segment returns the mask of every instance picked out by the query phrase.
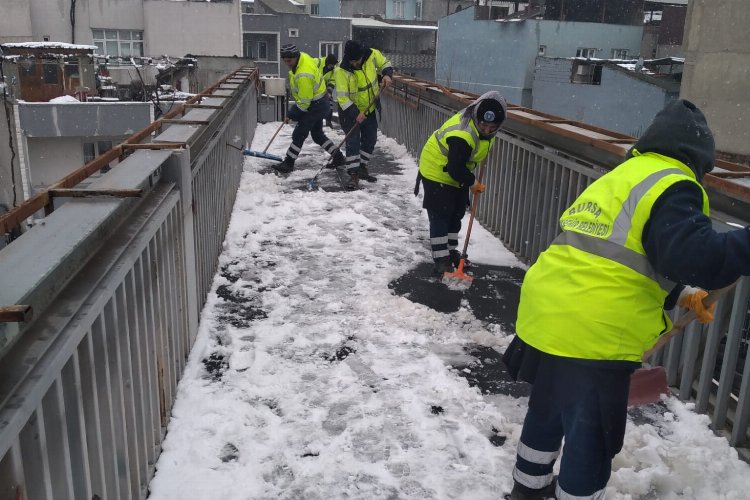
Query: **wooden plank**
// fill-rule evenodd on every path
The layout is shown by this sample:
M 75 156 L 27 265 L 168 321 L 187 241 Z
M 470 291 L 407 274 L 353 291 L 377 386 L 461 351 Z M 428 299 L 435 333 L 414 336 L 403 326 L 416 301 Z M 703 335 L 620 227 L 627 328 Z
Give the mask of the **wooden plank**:
M 33 311 L 31 305 L 13 305 L 9 306 L 0 306 L 0 322 L 26 322 L 31 320 L 33 316 Z
M 143 194 L 143 189 L 48 189 L 50 196 L 55 197 L 80 198 L 99 197 L 114 197 L 118 198 L 133 197 L 141 197 Z

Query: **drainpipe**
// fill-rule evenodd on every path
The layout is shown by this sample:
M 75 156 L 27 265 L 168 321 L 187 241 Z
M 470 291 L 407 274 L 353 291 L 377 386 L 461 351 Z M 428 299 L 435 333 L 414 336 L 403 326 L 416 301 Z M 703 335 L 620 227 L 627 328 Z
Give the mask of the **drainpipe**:
M 75 45 L 75 13 L 76 1 L 78 0 L 71 0 L 70 14 L 71 34 L 71 43 Z

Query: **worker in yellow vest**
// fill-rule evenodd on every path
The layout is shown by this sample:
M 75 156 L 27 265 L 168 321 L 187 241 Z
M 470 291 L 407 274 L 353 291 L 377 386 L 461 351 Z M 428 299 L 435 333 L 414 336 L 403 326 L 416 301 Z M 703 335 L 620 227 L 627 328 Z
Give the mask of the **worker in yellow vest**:
M 379 50 L 365 47 L 353 40 L 348 40 L 345 44 L 342 62 L 334 71 L 335 88 L 334 95 L 337 101 L 339 121 L 345 133 L 351 132 L 346 141 L 346 173 L 348 177 L 345 184 L 348 189 L 358 189 L 360 179 L 370 182 L 378 180 L 367 170 L 376 144 L 378 123 L 376 113 L 379 108 L 379 94 L 381 86 L 385 88 L 390 84 L 393 72 L 390 62 Z M 351 130 L 356 126 L 357 130 Z
M 330 101 L 330 105 L 328 114 L 325 118 L 326 125 L 330 128 L 332 128 L 332 116 L 335 104 L 335 100 L 333 98 L 333 90 L 335 86 L 334 77 L 334 70 L 338 64 L 338 60 L 335 54 L 329 54 L 325 57 L 320 57 L 318 60 L 318 64 L 326 86 L 326 91 Z
M 622 449 L 626 422 L 630 374 L 641 365 L 642 357 L 672 325 L 666 312 L 677 304 L 694 310 L 704 324 L 714 318 L 701 302 L 707 290 L 722 288 L 750 273 L 750 227 L 718 234 L 711 225 L 708 197 L 700 181 L 714 167 L 714 138 L 701 111 L 688 100 L 674 100 L 663 109 L 628 154 L 626 161 L 591 184 L 560 217 L 561 233 L 529 269 L 522 284 L 515 336 L 503 357 L 511 376 L 533 384 L 513 471 L 514 485 L 508 499 L 603 499 L 614 456 Z M 563 439 L 565 443 L 557 481 L 553 481 L 553 470 Z
M 484 185 L 476 180 L 475 169 L 486 157 L 495 140 L 495 135 L 506 116 L 507 106 L 504 97 L 494 90 L 484 94 L 468 107 L 451 117 L 429 137 L 422 150 L 419 161 L 419 172 L 414 194 L 418 194 L 420 179 L 424 187 L 423 206 L 427 211 L 429 221 L 430 241 L 435 273 L 441 276 L 446 272 L 452 272 L 459 263 L 462 254 L 457 250 L 459 233 L 469 198 L 469 190 L 475 194 L 484 191 Z
M 281 58 L 289 69 L 289 83 L 292 99 L 296 102 L 288 111 L 286 120 L 291 120 L 297 122 L 292 135 L 292 142 L 283 161 L 272 168 L 284 173 L 293 171 L 295 162 L 308 135 L 312 136 L 314 142 L 319 145 L 333 156 L 332 165 L 337 166 L 345 164 L 343 155 L 323 131 L 323 121 L 330 109 L 330 103 L 321 71 L 317 58 L 313 58 L 304 52 L 300 52 L 296 46 L 292 44 L 283 45 L 280 52 Z

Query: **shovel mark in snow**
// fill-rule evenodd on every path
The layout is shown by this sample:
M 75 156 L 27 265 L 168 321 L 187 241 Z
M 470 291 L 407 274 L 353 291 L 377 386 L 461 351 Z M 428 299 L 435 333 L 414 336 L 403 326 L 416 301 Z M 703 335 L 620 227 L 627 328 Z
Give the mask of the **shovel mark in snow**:
M 232 461 L 237 461 L 239 457 L 239 450 L 234 444 L 230 443 L 226 443 L 222 448 L 220 454 L 220 458 L 222 462 L 226 463 Z
M 213 381 L 220 381 L 224 373 L 229 367 L 228 361 L 222 353 L 214 352 L 208 357 L 203 359 L 202 361 L 208 374 Z

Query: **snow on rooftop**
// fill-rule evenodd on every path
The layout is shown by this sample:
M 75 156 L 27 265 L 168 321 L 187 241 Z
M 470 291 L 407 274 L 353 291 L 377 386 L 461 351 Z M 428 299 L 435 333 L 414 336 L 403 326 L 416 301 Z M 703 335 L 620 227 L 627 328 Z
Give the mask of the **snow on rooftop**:
M 61 42 L 51 42 L 18 42 L 1 44 L 2 47 L 7 48 L 20 48 L 43 49 L 59 49 L 82 50 L 94 50 L 98 48 L 94 45 L 73 44 Z
M 384 22 L 369 18 L 351 18 L 352 26 L 368 28 L 397 29 L 431 30 L 436 31 L 438 26 L 410 25 L 397 25 Z

